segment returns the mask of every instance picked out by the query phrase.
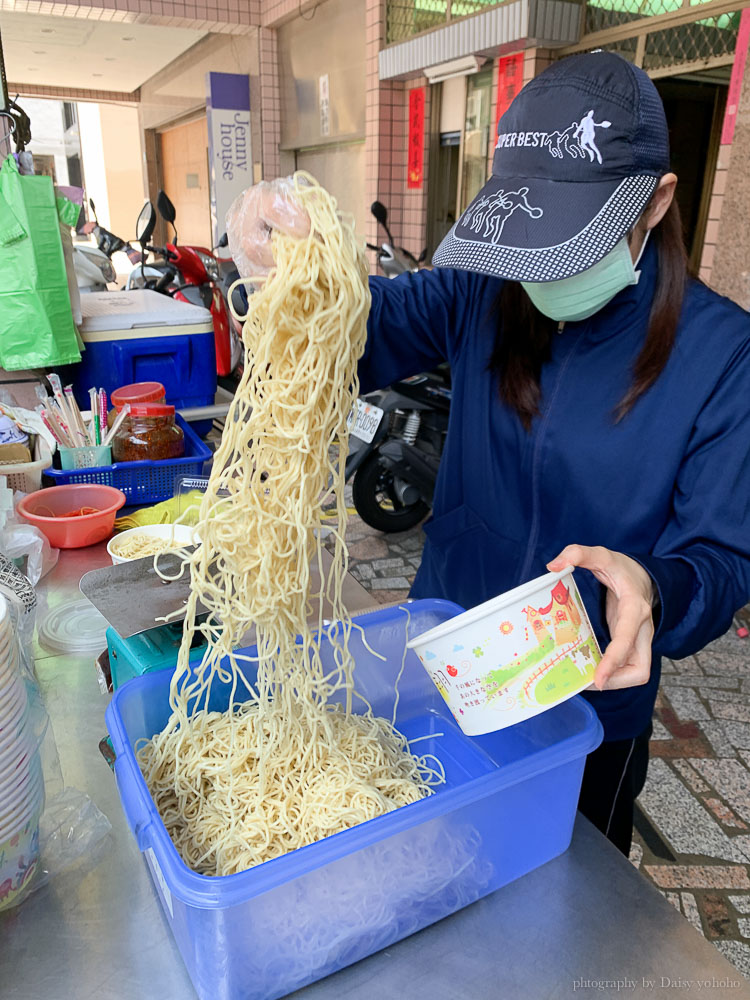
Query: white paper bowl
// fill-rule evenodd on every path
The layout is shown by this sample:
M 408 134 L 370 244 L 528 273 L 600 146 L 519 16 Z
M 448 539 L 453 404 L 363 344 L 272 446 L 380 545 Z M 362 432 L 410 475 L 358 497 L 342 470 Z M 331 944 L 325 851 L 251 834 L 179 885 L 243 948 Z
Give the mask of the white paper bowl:
M 532 717 L 590 687 L 601 653 L 572 574 L 572 566 L 562 571 L 540 577 L 465 612 L 407 642 L 408 648 L 414 649 L 465 734 L 475 736 L 495 731 Z
M 33 734 L 31 724 L 31 712 L 28 705 L 26 709 L 15 721 L 12 726 L 6 726 L 4 730 L 0 731 L 0 768 L 7 757 L 20 742 L 28 741 L 30 744 L 33 739 Z
M 28 711 L 30 703 L 27 692 L 24 685 L 22 693 L 17 692 L 14 700 L 8 703 L 0 717 L 0 746 L 4 744 L 7 740 L 8 736 L 18 728 L 25 713 Z
M 39 774 L 33 784 L 29 785 L 25 790 L 12 801 L 3 806 L 4 811 L 0 817 L 0 842 L 8 837 L 35 811 L 41 812 L 44 804 L 45 795 L 43 777 Z
M 18 648 L 14 638 L 9 643 L 5 650 L 0 652 L 0 689 L 11 678 L 20 672 L 20 660 Z
M 41 762 L 37 751 L 27 746 L 19 748 L 19 752 L 15 760 L 9 763 L 0 777 L 0 802 L 6 804 L 23 793 L 24 788 L 35 780 L 41 773 Z
M 24 758 L 30 759 L 36 748 L 29 730 L 5 748 L 0 756 L 0 789 L 5 788 L 14 771 L 18 768 Z
M 0 742 L 3 742 L 3 738 L 7 731 L 17 725 L 18 720 L 22 717 L 28 706 L 28 697 L 25 685 L 22 684 L 13 690 L 5 700 L 0 708 Z
M 135 535 L 146 535 L 150 537 L 167 540 L 174 538 L 180 547 L 194 544 L 193 536 L 194 526 L 179 524 L 160 524 L 133 528 L 120 533 L 112 537 L 107 545 L 107 549 L 113 564 L 120 564 L 140 557 L 125 557 L 118 555 L 118 548 Z
M 6 685 L 0 688 L 0 726 L 5 718 L 11 716 L 19 702 L 25 704 L 28 700 L 26 688 L 20 674 L 9 679 Z
M 31 816 L 42 812 L 45 804 L 45 798 L 44 785 L 42 781 L 38 781 L 27 788 L 23 797 L 17 799 L 8 810 L 0 819 L 0 841 L 6 839 Z

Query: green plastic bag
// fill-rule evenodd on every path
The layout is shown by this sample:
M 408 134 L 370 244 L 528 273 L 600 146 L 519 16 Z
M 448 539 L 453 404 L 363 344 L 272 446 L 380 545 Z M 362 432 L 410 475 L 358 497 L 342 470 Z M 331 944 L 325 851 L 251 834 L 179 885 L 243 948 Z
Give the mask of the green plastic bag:
M 44 176 L 21 176 L 14 158 L 8 155 L 0 170 L 0 366 L 7 370 L 55 366 L 81 361 L 73 318 L 64 261 L 57 205 L 51 178 Z

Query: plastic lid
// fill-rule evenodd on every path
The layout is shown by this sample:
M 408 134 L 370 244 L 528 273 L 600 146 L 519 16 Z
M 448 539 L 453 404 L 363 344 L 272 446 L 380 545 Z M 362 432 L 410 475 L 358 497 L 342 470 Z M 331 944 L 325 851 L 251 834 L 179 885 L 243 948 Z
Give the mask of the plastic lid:
M 50 611 L 39 628 L 39 638 L 44 646 L 53 652 L 101 652 L 106 646 L 106 630 L 109 624 L 104 617 L 85 597 L 58 606 Z
M 131 416 L 165 416 L 174 415 L 176 408 L 172 405 L 168 405 L 152 403 L 131 404 L 130 413 Z
M 111 401 L 116 408 L 120 408 L 126 403 L 158 402 L 165 399 L 165 387 L 160 383 L 155 381 L 135 383 L 123 386 L 113 391 Z

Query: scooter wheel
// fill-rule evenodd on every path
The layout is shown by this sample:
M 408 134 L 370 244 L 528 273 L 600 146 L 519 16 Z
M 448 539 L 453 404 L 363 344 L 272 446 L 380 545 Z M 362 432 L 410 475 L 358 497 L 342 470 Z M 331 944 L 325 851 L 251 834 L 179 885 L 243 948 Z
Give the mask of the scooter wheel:
M 355 508 L 364 522 L 377 530 L 389 533 L 406 531 L 417 524 L 429 513 L 430 506 L 421 499 L 410 505 L 405 505 L 400 501 L 395 486 L 393 473 L 381 463 L 378 453 L 374 452 L 363 463 L 357 471 L 352 482 L 352 495 Z

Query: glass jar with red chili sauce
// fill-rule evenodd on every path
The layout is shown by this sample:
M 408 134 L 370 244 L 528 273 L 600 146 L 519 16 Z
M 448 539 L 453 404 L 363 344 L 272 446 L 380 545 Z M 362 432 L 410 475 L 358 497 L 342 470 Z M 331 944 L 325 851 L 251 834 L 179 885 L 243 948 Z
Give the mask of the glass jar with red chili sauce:
M 175 407 L 171 405 L 164 405 L 152 403 L 132 404 L 129 415 L 124 421 L 111 442 L 114 462 L 141 461 L 145 460 L 154 461 L 182 457 L 185 449 L 183 430 L 175 424 Z

